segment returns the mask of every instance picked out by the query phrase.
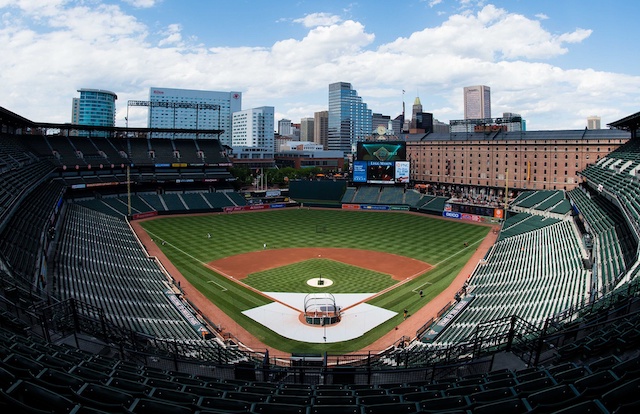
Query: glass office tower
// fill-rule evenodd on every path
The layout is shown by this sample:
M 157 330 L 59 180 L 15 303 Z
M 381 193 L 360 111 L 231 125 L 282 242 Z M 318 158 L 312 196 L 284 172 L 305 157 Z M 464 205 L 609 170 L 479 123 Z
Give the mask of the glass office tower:
M 364 141 L 366 137 L 371 135 L 372 131 L 372 112 L 357 94 L 357 91 L 353 89 L 350 83 L 342 82 L 337 82 L 329 85 L 328 126 L 328 138 L 327 146 L 329 150 L 340 150 L 346 155 L 355 153 L 358 141 Z

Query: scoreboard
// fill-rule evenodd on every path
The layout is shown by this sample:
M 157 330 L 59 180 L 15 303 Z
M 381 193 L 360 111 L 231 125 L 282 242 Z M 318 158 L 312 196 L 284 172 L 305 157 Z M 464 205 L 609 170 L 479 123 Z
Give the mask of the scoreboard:
M 357 157 L 353 164 L 353 183 L 385 184 L 408 183 L 410 179 L 410 164 L 406 159 L 406 143 L 403 141 L 383 141 L 379 142 L 359 142 L 357 148 Z
M 353 168 L 353 182 L 358 183 L 381 184 L 385 184 L 408 183 L 410 178 L 409 176 L 410 166 L 409 161 L 354 161 Z

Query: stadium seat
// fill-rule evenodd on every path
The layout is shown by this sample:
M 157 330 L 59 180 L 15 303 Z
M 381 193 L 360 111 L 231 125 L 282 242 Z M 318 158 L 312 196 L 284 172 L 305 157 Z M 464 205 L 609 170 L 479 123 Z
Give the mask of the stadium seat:
M 518 394 L 519 397 L 525 397 L 529 395 L 538 391 L 550 388 L 557 384 L 552 378 L 548 377 L 543 377 L 524 382 L 518 384 L 513 387 L 514 391 Z
M 489 380 L 482 386 L 487 390 L 498 389 L 506 387 L 511 387 L 516 386 L 517 382 L 515 379 L 511 378 L 504 378 L 502 379 Z
M 239 391 L 228 391 L 223 397 L 250 403 L 259 402 L 266 402 L 270 395 L 252 393 Z
M 321 406 L 315 405 L 310 407 L 309 414 L 361 414 L 362 412 L 361 406 L 357 405 L 323 405 Z
M 418 404 L 420 409 L 426 411 L 437 411 L 435 410 L 444 411 L 466 409 L 472 406 L 467 396 L 449 396 L 451 397 L 446 397 L 422 401 Z
M 27 379 L 37 376 L 44 368 L 44 366 L 30 358 L 17 354 L 13 353 L 6 357 L 3 361 L 3 363 L 11 367 L 13 372 L 18 372 L 22 378 Z
M 511 399 L 517 396 L 511 387 L 506 387 L 504 388 L 499 388 L 477 392 L 469 395 L 469 400 L 474 404 L 480 404 L 494 402 L 505 399 Z
M 129 411 L 134 414 L 190 414 L 194 412 L 191 408 L 182 406 L 159 400 L 143 398 L 137 398 L 129 408 Z
M 312 403 L 312 398 L 310 395 L 306 396 L 302 395 L 288 395 L 274 394 L 268 397 L 268 402 L 276 404 L 281 404 L 304 405 L 308 405 Z
M 219 397 L 201 397 L 197 404 L 201 409 L 206 410 L 210 409 L 219 410 L 225 410 L 229 412 L 241 412 L 248 411 L 252 404 L 244 401 L 234 400 L 229 398 Z
M 313 400 L 313 405 L 354 405 L 356 402 L 356 397 L 352 396 L 316 396 Z
M 615 365 L 621 362 L 617 356 L 613 355 L 609 355 L 596 360 L 589 363 L 588 366 L 591 372 L 595 372 L 601 370 L 608 370 Z
M 447 396 L 457 396 L 455 395 L 467 396 L 471 394 L 480 392 L 485 389 L 480 385 L 467 385 L 465 386 L 455 387 L 445 390 L 444 393 Z
M 602 370 L 597 372 L 576 380 L 573 384 L 574 388 L 579 392 L 582 398 L 595 398 L 616 387 L 621 385 L 622 381 L 610 370 Z
M 392 404 L 399 403 L 401 400 L 400 396 L 396 395 L 370 395 L 372 396 L 357 397 L 358 404 L 365 406 L 369 405 L 386 404 Z
M 493 414 L 495 413 L 508 414 L 528 413 L 531 409 L 526 400 L 516 398 L 512 398 L 481 405 L 479 405 L 473 409 L 474 414 Z
M 122 390 L 131 395 L 135 397 L 142 398 L 146 397 L 154 388 L 143 383 L 126 380 L 118 378 L 112 378 L 107 381 L 106 385 L 117 389 Z
M 200 396 L 190 393 L 184 392 L 182 389 L 178 390 L 161 388 L 155 388 L 150 392 L 149 396 L 158 399 L 181 405 L 195 405 L 199 400 Z
M 564 371 L 555 373 L 553 376 L 554 380 L 559 384 L 566 383 L 572 383 L 579 379 L 584 377 L 590 374 L 592 372 L 586 367 L 577 367 Z
M 579 398 L 578 392 L 574 389 L 572 385 L 562 384 L 553 387 L 538 391 L 526 397 L 526 400 L 531 407 L 539 411 L 545 411 L 550 412 L 565 408 L 577 402 Z
M 14 375 L 9 371 L 1 367 L 0 368 L 0 390 L 5 390 L 11 386 L 16 380 L 15 375 Z
M 567 407 L 556 412 L 553 414 L 609 414 L 609 411 L 603 405 L 600 401 L 596 400 L 588 400 Z M 637 407 L 635 407 L 636 411 L 630 411 L 633 413 L 637 413 Z M 615 411 L 619 414 L 623 414 L 621 411 Z
M 411 402 L 417 402 L 434 399 L 438 398 L 442 398 L 444 396 L 442 391 L 418 391 L 420 392 L 408 393 L 403 395 L 403 400 Z
M 640 377 L 640 355 L 635 357 L 619 363 L 611 367 L 611 370 L 619 377 L 627 379 L 637 378 Z
M 5 401 L 11 405 L 15 404 L 18 406 L 25 406 L 30 408 L 47 412 L 66 413 L 70 413 L 74 411 L 77 405 L 71 400 L 52 391 L 30 382 L 21 380 L 14 384 L 4 393 L 9 400 Z
M 621 406 L 637 402 L 640 394 L 640 378 L 636 378 L 621 385 L 603 394 L 600 399 L 603 404 L 609 411 L 613 412 L 620 408 Z
M 265 403 L 255 403 L 253 406 L 252 411 L 256 413 L 269 414 L 305 414 L 307 411 L 307 406 L 303 405 L 284 404 L 276 403 L 271 403 L 267 402 Z
M 381 395 L 387 395 L 388 393 L 386 389 L 382 388 L 366 388 L 364 389 L 355 389 L 354 391 L 354 395 L 360 397 L 370 396 Z
M 105 383 L 112 377 L 106 372 L 102 372 L 81 366 L 75 366 L 68 372 L 75 376 L 79 377 L 89 382 Z
M 270 395 L 275 393 L 276 392 L 276 388 L 261 386 L 252 385 L 250 386 L 244 386 L 240 388 L 240 392 L 245 392 L 257 394 Z
M 89 406 L 96 409 L 111 412 L 121 411 L 125 408 L 128 408 L 134 401 L 134 397 L 131 395 L 112 387 L 104 386 L 90 383 L 86 383 L 75 393 L 74 400 L 81 404 Z
M 145 384 L 151 387 L 158 388 L 170 389 L 175 390 L 181 390 L 185 387 L 182 384 L 165 379 L 147 378 Z
M 353 390 L 339 389 L 320 389 L 316 388 L 314 392 L 314 396 L 318 397 L 323 396 L 321 397 L 334 396 L 353 396 L 354 394 Z
M 214 388 L 196 386 L 192 385 L 184 385 L 184 392 L 195 394 L 201 397 L 220 397 L 224 395 L 224 391 L 213 389 Z M 235 392 L 234 390 L 229 392 Z
M 414 385 L 409 385 L 405 386 L 398 386 L 390 388 L 387 388 L 387 393 L 390 394 L 404 395 L 408 393 L 414 393 L 422 391 L 422 387 Z
M 415 403 L 407 402 L 400 402 L 396 403 L 392 403 L 378 404 L 368 405 L 364 406 L 362 410 L 363 414 L 392 414 L 409 413 L 413 413 L 417 412 L 417 406 Z

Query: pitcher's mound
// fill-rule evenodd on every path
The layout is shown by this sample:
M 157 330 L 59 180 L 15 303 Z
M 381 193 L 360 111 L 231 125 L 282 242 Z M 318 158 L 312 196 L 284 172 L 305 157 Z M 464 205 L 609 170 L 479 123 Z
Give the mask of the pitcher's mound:
M 322 288 L 330 286 L 334 283 L 331 279 L 323 278 L 312 278 L 307 281 L 307 285 L 318 288 Z

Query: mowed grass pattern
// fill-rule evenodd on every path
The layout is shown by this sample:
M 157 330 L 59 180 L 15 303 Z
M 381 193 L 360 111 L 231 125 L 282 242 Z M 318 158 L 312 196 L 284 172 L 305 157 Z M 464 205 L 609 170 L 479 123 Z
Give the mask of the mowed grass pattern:
M 243 282 L 261 291 L 305 293 L 325 292 L 332 293 L 373 293 L 381 291 L 397 283 L 390 275 L 385 274 L 342 263 L 328 259 L 312 259 L 292 264 L 286 266 L 250 274 Z M 312 287 L 307 284 L 307 280 L 321 276 L 334 282 L 329 287 Z
M 222 310 L 267 345 L 288 352 L 353 352 L 371 343 L 402 321 L 402 311 L 406 308 L 412 314 L 448 286 L 471 256 L 491 228 L 463 222 L 450 221 L 423 215 L 402 213 L 307 209 L 303 208 L 245 213 L 163 217 L 141 223 L 164 253 L 190 282 Z M 242 311 L 269 303 L 268 299 L 212 271 L 205 264 L 221 258 L 263 249 L 263 243 L 267 243 L 269 249 L 300 247 L 332 247 L 353 248 L 392 253 L 417 259 L 435 266 L 432 270 L 370 301 L 374 305 L 397 312 L 397 316 L 359 338 L 338 344 L 311 344 L 293 341 L 281 337 L 262 325 L 243 315 Z M 426 297 L 420 299 L 416 292 L 422 288 Z M 463 246 L 465 242 L 469 243 L 468 249 Z

